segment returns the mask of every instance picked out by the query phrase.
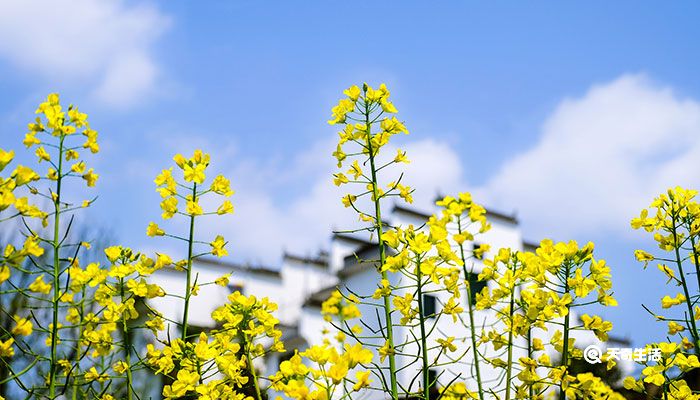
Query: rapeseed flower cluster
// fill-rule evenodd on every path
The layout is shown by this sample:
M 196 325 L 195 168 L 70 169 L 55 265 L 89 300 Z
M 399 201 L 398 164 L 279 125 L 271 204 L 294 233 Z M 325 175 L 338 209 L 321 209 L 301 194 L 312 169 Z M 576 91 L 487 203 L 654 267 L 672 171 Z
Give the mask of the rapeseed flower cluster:
M 662 388 L 663 393 L 670 399 L 694 399 L 699 397 L 698 393 L 693 395 L 687 385 L 686 381 L 678 376 L 678 372 L 684 374 L 700 367 L 697 355 L 689 354 L 683 350 L 682 346 L 673 342 L 662 342 L 648 344 L 645 349 L 646 355 L 656 350 L 660 354 L 659 361 L 653 361 L 647 357 L 644 361 L 640 362 L 644 367 L 641 372 L 641 376 L 639 379 L 629 376 L 625 378 L 624 383 L 625 388 L 639 392 L 645 392 L 646 388 L 645 384 L 652 384 L 658 387 Z
M 197 283 L 192 270 L 192 263 L 196 258 L 211 254 L 217 257 L 222 257 L 228 255 L 228 251 L 225 247 L 227 243 L 223 237 L 219 235 L 209 242 L 207 251 L 195 253 L 195 246 L 202 242 L 196 240 L 194 236 L 196 218 L 208 215 L 225 215 L 233 212 L 233 206 L 228 198 L 235 193 L 230 187 L 230 181 L 222 175 L 215 176 L 208 187 L 204 186 L 206 179 L 206 171 L 210 161 L 210 155 L 205 153 L 200 150 L 196 150 L 191 158 L 185 158 L 182 154 L 177 154 L 172 158 L 176 165 L 181 172 L 184 182 L 178 182 L 173 174 L 173 167 L 164 170 L 155 178 L 154 182 L 161 197 L 162 218 L 167 221 L 177 215 L 184 217 L 189 223 L 189 229 L 186 236 L 180 236 L 169 233 L 154 222 L 149 223 L 146 229 L 147 235 L 153 237 L 165 236 L 186 243 L 187 247 L 187 257 L 174 263 L 174 269 L 184 270 L 186 274 L 186 284 L 184 296 L 184 303 L 182 319 L 179 324 L 182 341 L 187 340 L 187 333 L 190 298 L 197 295 L 200 285 L 214 282 Z M 225 198 L 215 210 L 205 211 L 200 204 L 201 199 L 210 194 L 214 194 Z M 170 256 L 159 253 L 159 257 L 171 260 Z M 185 203 L 184 210 L 181 205 L 181 200 Z
M 667 324 L 669 341 L 649 344 L 646 348 L 647 352 L 657 351 L 661 353 L 661 360 L 655 361 L 648 359 L 638 362 L 644 366 L 640 378 L 627 377 L 624 383 L 626 388 L 648 394 L 648 383 L 660 388 L 665 399 L 699 399 L 700 395 L 692 392 L 684 378 L 689 371 L 700 367 L 697 356 L 700 351 L 700 335 L 697 326 L 700 316 L 699 293 L 700 289 L 700 204 L 696 201 L 697 191 L 674 187 L 655 198 L 648 208 L 643 209 L 637 218 L 632 219 L 631 224 L 632 229 L 642 229 L 651 234 L 658 247 L 659 255 L 641 249 L 635 251 L 635 257 L 646 268 L 651 263 L 657 262 L 657 268 L 671 292 L 660 299 L 660 307 L 645 307 L 657 320 Z
M 477 386 L 477 392 L 468 391 L 466 385 L 461 381 L 449 386 L 442 392 L 442 396 L 474 396 L 469 398 L 484 398 L 484 387 L 481 377 L 480 355 L 477 349 L 478 337 L 475 321 L 475 306 L 471 300 L 476 298 L 477 289 L 472 287 L 472 283 L 478 283 L 472 278 L 477 276 L 474 269 L 475 261 L 483 259 L 486 251 L 490 250 L 489 244 L 474 245 L 471 252 L 466 248 L 469 242 L 473 242 L 478 235 L 488 232 L 491 227 L 486 218 L 486 211 L 484 207 L 473 202 L 471 193 L 459 193 L 456 197 L 447 196 L 437 201 L 436 205 L 442 209 L 439 218 L 440 224 L 431 223 L 431 228 L 446 231 L 450 245 L 459 256 L 458 263 L 461 267 L 462 274 L 461 279 L 463 283 L 467 307 L 467 319 L 460 319 L 464 327 L 468 330 L 467 334 L 470 340 L 471 348 L 471 355 Z M 430 220 L 435 221 L 439 219 L 435 217 Z
M 228 297 L 228 303 L 212 312 L 212 320 L 222 328 L 193 337 L 188 334 L 188 322 L 191 297 L 197 295 L 201 286 L 215 284 L 226 286 L 228 282 L 228 274 L 210 282 L 198 282 L 198 276 L 193 270 L 193 261 L 202 256 L 210 255 L 221 257 L 228 255 L 227 242 L 220 234 L 207 243 L 194 238 L 196 219 L 209 215 L 225 215 L 233 212 L 233 206 L 228 198 L 234 193 L 227 178 L 221 175 L 215 176 L 206 187 L 210 155 L 197 149 L 189 159 L 179 154 L 172 157 L 181 174 L 182 182 L 178 182 L 172 167 L 161 172 L 154 181 L 161 198 L 162 219 L 168 220 L 177 215 L 184 217 L 190 223 L 187 235 L 180 236 L 167 231 L 155 222 L 149 223 L 146 232 L 148 236 L 173 238 L 187 244 L 187 258 L 173 263 L 168 255 L 158 254 L 162 258 L 167 258 L 175 269 L 185 272 L 186 278 L 185 294 L 171 293 L 166 294 L 183 298 L 183 313 L 180 321 L 176 321 L 180 334 L 178 339 L 160 339 L 160 348 L 149 344 L 147 362 L 156 372 L 170 377 L 174 383 L 164 386 L 163 395 L 168 400 L 194 395 L 204 399 L 242 399 L 246 397 L 240 389 L 250 383 L 256 388 L 257 400 L 261 400 L 254 360 L 272 351 L 284 351 L 280 332 L 276 327 L 278 321 L 272 315 L 277 306 L 266 299 L 260 299 L 235 292 Z M 213 194 L 222 199 L 216 209 L 206 210 L 200 203 L 204 197 Z M 208 248 L 200 250 L 196 247 L 206 243 Z
M 333 155 L 336 159 L 338 168 L 342 168 L 346 163 L 350 163 L 349 169 L 334 174 L 334 183 L 338 186 L 349 184 L 359 188 L 356 192 L 345 195 L 342 199 L 343 205 L 356 211 L 360 220 L 368 225 L 352 232 L 366 232 L 376 236 L 379 252 L 376 266 L 386 290 L 381 295 L 382 302 L 380 306 L 384 319 L 381 336 L 386 339 L 381 351 L 383 361 L 388 356 L 387 378 L 381 370 L 383 384 L 388 383 L 387 390 L 394 400 L 398 399 L 399 391 L 396 373 L 395 347 L 393 330 L 391 290 L 386 269 L 387 251 L 383 237 L 385 230 L 381 216 L 382 210 L 382 201 L 394 197 L 398 197 L 407 202 L 412 203 L 412 189 L 402 183 L 402 174 L 388 182 L 381 181 L 379 174 L 382 170 L 395 164 L 410 162 L 403 151 L 398 149 L 395 156 L 385 159 L 381 150 L 388 145 L 391 138 L 400 133 L 409 134 L 408 130 L 403 123 L 394 116 L 398 111 L 389 99 L 390 93 L 386 85 L 382 84 L 376 89 L 364 83 L 363 88 L 353 85 L 343 92 L 345 96 L 331 111 L 332 117 L 328 122 L 332 125 L 343 124 L 336 149 Z M 366 211 L 360 204 L 365 198 L 369 204 Z
M 309 399 L 318 400 L 326 400 L 336 398 L 344 399 L 353 397 L 353 393 L 369 387 L 372 382 L 371 371 L 366 368 L 373 360 L 373 353 L 359 344 L 352 345 L 346 344 L 339 350 L 328 344 L 312 346 L 300 353 L 296 353 L 288 360 L 282 362 L 278 372 L 269 377 L 272 389 L 283 393 L 290 398 L 301 400 Z M 355 373 L 351 374 L 354 369 Z
M 194 340 L 185 340 L 178 338 L 169 342 L 164 342 L 161 349 L 148 344 L 147 362 L 156 372 L 172 377 L 173 383 L 164 387 L 163 396 L 167 399 L 175 399 L 194 394 L 201 399 L 222 399 L 241 400 L 247 397 L 240 389 L 247 384 L 252 384 L 255 388 L 258 400 L 261 396 L 254 361 L 270 352 L 284 352 L 284 346 L 280 340 L 281 332 L 277 328 L 278 320 L 271 314 L 278 308 L 266 298 L 258 299 L 254 296 L 245 296 L 236 291 L 228 297 L 229 302 L 212 312 L 212 319 L 221 327 L 208 333 L 203 332 Z
M 567 375 L 567 368 L 572 357 L 582 357 L 569 333 L 573 330 L 590 330 L 603 341 L 613 325 L 596 316 L 582 315 L 582 324 L 574 326 L 569 319 L 570 308 L 592 304 L 617 305 L 612 295 L 609 268 L 604 261 L 592 259 L 593 244 L 580 248 L 576 242 L 554 243 L 545 239 L 534 254 L 505 249 L 495 250 L 495 257 L 481 261 L 490 248 L 487 243 L 467 249 L 477 236 L 490 230 L 485 209 L 472 201 L 469 193 L 445 197 L 435 203 L 443 209 L 439 215 L 432 216 L 424 227 L 389 227 L 381 220 L 382 200 L 393 195 L 411 203 L 411 189 L 401 184 L 402 174 L 387 185 L 381 183 L 379 173 L 390 165 L 408 161 L 406 153 L 399 150 L 393 159 L 380 163 L 380 151 L 394 134 L 407 132 L 405 126 L 392 115 L 397 110 L 389 101 L 389 91 L 383 84 L 377 91 L 366 84 L 361 88 L 354 86 L 344 92 L 345 96 L 332 111 L 331 124 L 344 124 L 334 156 L 340 168 L 350 162 L 350 169 L 334 174 L 334 183 L 339 186 L 350 184 L 360 185 L 361 190 L 345 195 L 342 200 L 346 207 L 354 209 L 368 226 L 346 232 L 355 233 L 366 231 L 377 238 L 378 259 L 357 261 L 373 263 L 381 277 L 373 295 L 358 296 L 364 308 L 384 308 L 384 318 L 378 322 L 380 338 L 344 331 L 366 347 L 375 347 L 382 363 L 388 358 L 389 366 L 375 368 L 383 389 L 395 398 L 406 395 L 430 399 L 430 387 L 436 384 L 428 374 L 432 368 L 461 362 L 466 353 L 456 353 L 456 343 L 471 340 L 471 359 L 475 369 L 478 392 L 469 391 L 460 381 L 448 386 L 445 392 L 482 399 L 487 394 L 500 392 L 506 399 L 543 396 L 551 387 L 558 387 L 562 396 L 576 388 L 583 396 L 593 393 L 610 393 L 610 388 L 597 380 Z M 400 385 L 394 378 L 398 357 L 409 367 L 415 364 L 423 383 L 418 391 Z M 487 387 L 482 383 L 480 368 L 484 363 L 502 371 L 506 384 Z M 436 327 L 444 315 L 454 323 L 460 321 L 465 328 L 464 337 L 438 335 Z M 496 322 L 477 333 L 474 312 L 488 310 L 495 312 Z M 426 316 L 423 301 L 426 295 L 439 296 L 441 309 Z M 394 326 L 408 327 L 414 332 L 413 337 L 399 342 L 393 335 Z M 549 344 L 534 337 L 536 331 L 555 331 Z M 563 356 L 559 364 L 550 360 L 545 348 L 557 350 Z M 471 284 L 484 282 L 483 290 L 473 294 Z M 515 358 L 523 340 L 528 351 L 521 357 Z M 368 196 L 370 211 L 364 211 L 363 196 Z M 480 272 L 475 271 L 474 263 L 484 264 Z M 488 345 L 493 354 L 478 350 Z M 593 302 L 588 296 L 594 293 L 596 298 Z M 467 302 L 462 301 L 463 293 L 467 294 Z
M 448 239 L 447 225 L 450 221 L 449 217 L 432 217 L 427 228 L 410 226 L 403 228 L 386 226 L 381 217 L 383 202 L 393 197 L 412 204 L 413 189 L 402 183 L 403 174 L 397 172 L 394 177 L 384 180 L 380 177 L 393 166 L 409 162 L 406 152 L 398 148 L 392 157 L 381 152 L 395 134 L 409 133 L 404 124 L 393 115 L 398 111 L 389 99 L 391 93 L 383 83 L 377 90 L 364 83 L 361 90 L 358 86 L 349 87 L 344 93 L 347 97 L 341 100 L 332 111 L 331 124 L 344 124 L 334 156 L 340 169 L 348 162 L 349 168 L 334 174 L 334 183 L 339 186 L 351 184 L 359 190 L 342 197 L 343 206 L 354 209 L 365 226 L 350 233 L 369 232 L 371 237 L 376 237 L 378 254 L 375 259 L 357 261 L 361 263 L 373 263 L 379 275 L 379 283 L 374 293 L 358 295 L 362 307 L 382 310 L 383 318 L 376 321 L 377 328 L 366 334 L 359 334 L 350 329 L 342 330 L 357 343 L 376 348 L 381 363 L 388 361 L 387 367 L 377 367 L 372 371 L 380 378 L 379 385 L 394 398 L 414 394 L 427 398 L 434 383 L 428 375 L 429 369 L 449 361 L 456 362 L 461 356 L 453 356 L 455 337 L 437 335 L 436 328 L 439 320 L 445 316 L 455 322 L 464 310 L 460 301 L 463 284 L 460 277 L 462 262 Z M 417 376 L 410 381 L 422 381 L 418 389 L 401 386 L 397 380 L 397 358 L 417 368 Z M 426 296 L 436 296 L 444 293 L 441 309 L 429 315 L 423 301 Z M 398 341 L 394 335 L 394 327 L 408 328 L 416 331 L 414 337 Z M 478 207 L 474 206 L 474 220 L 485 220 L 478 213 Z
M 37 171 L 18 164 L 7 178 L 0 177 L 0 221 L 4 222 L 17 218 L 22 219 L 25 230 L 23 244 L 20 249 L 11 243 L 6 244 L 0 261 L 1 294 L 24 299 L 28 307 L 26 315 L 14 315 L 16 326 L 9 332 L 3 333 L 0 342 L 2 356 L 9 358 L 19 353 L 31 366 L 13 374 L 16 379 L 32 370 L 32 366 L 38 365 L 46 374 L 40 383 L 31 388 L 19 385 L 26 392 L 44 393 L 52 398 L 61 390 L 82 385 L 91 377 L 78 366 L 66 367 L 73 362 L 79 362 L 87 357 L 87 352 L 82 349 L 80 332 L 76 337 L 75 330 L 87 331 L 98 318 L 93 312 L 89 321 L 81 322 L 75 314 L 95 307 L 79 283 L 70 282 L 70 269 L 79 268 L 78 256 L 90 248 L 90 242 L 73 242 L 69 241 L 71 224 L 64 226 L 64 217 L 90 205 L 92 200 L 74 201 L 64 194 L 70 179 L 79 178 L 89 187 L 94 187 L 98 176 L 81 155 L 84 149 L 93 154 L 98 152 L 97 132 L 90 128 L 87 115 L 71 104 L 64 109 L 58 94 L 52 93 L 36 108 L 37 117 L 28 126 L 23 142 L 27 149 L 33 148 L 39 165 L 46 165 L 45 171 Z M 13 161 L 15 152 L 0 150 L 0 173 Z M 46 352 L 31 346 L 35 337 L 42 338 L 46 346 Z M 34 317 L 41 310 L 47 310 L 49 323 Z M 25 288 L 16 286 L 26 276 L 32 280 Z M 39 219 L 40 225 L 29 223 L 28 219 Z M 35 204 L 50 204 L 46 210 Z M 91 271 L 100 269 L 93 264 Z
M 511 396 L 511 385 L 516 398 L 543 396 L 550 386 L 559 386 L 561 396 L 566 395 L 573 398 L 604 398 L 599 392 L 608 395 L 611 389 L 597 380 L 589 380 L 585 386 L 578 383 L 587 376 L 571 376 L 568 371 L 571 360 L 583 356 L 581 350 L 575 347 L 575 341 L 570 332 L 577 330 L 589 330 L 602 341 L 607 341 L 607 335 L 613 325 L 597 316 L 580 315 L 581 324 L 575 324 L 570 311 L 595 303 L 611 307 L 617 304 L 611 294 L 610 271 L 604 260 L 596 260 L 593 256 L 593 243 L 580 247 L 575 241 L 555 243 L 544 239 L 533 253 L 500 249 L 493 258 L 485 260 L 479 279 L 493 282 L 495 287 L 485 288 L 476 295 L 476 309 L 494 309 L 499 323 L 481 337 L 480 344 L 490 343 L 496 353 L 501 349 L 506 358 L 498 357 L 486 358 L 485 362 L 503 370 L 508 382 L 517 376 L 518 382 L 505 386 L 505 397 Z M 517 347 L 524 341 L 527 352 L 515 362 Z M 559 363 L 552 362 L 548 349 L 552 349 L 561 355 Z M 608 367 L 612 368 L 614 361 L 610 359 Z M 590 298 L 592 294 L 596 295 L 594 301 Z M 548 336 L 547 342 L 541 339 Z

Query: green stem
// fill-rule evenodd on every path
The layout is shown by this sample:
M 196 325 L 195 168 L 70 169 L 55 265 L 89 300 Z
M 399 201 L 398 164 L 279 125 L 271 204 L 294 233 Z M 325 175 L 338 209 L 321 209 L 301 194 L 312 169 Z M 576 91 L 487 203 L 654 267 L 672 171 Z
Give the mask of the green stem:
M 696 271 L 696 276 L 698 287 L 699 292 L 700 290 L 700 261 L 698 252 L 696 248 L 696 243 L 694 239 L 694 236 L 690 236 L 691 243 L 694 262 L 695 267 Z
M 122 322 L 124 342 L 125 362 L 127 364 L 127 368 L 126 372 L 127 376 L 127 396 L 128 400 L 133 400 L 133 380 L 131 368 L 131 360 L 130 356 L 131 350 L 131 344 L 127 322 L 126 317 L 126 313 L 122 313 Z M 124 279 L 120 277 L 120 287 L 121 303 L 124 304 L 125 300 Z
M 466 286 L 466 294 L 468 309 L 472 347 L 474 358 L 474 364 L 478 388 L 479 399 L 484 400 L 484 394 L 479 363 L 476 338 L 476 332 L 474 320 L 474 308 L 471 301 L 472 297 L 469 279 L 470 275 L 467 270 L 466 265 L 466 258 L 463 244 L 460 244 L 460 253 Z M 462 229 L 461 218 L 457 216 L 458 233 L 462 234 Z
M 510 288 L 511 290 L 509 308 L 509 317 L 510 327 L 508 335 L 508 345 L 507 364 L 508 364 L 506 372 L 506 390 L 505 399 L 510 400 L 510 392 L 512 376 L 513 343 L 513 317 L 514 313 L 515 291 L 515 284 L 512 285 L 514 286 Z M 512 269 L 515 270 L 515 266 L 513 265 Z
M 664 400 L 668 400 L 669 384 L 670 379 L 669 378 L 665 370 L 663 373 L 664 378 L 664 382 L 662 386 L 663 396 L 663 398 Z
M 188 251 L 186 275 L 186 285 L 183 316 L 182 323 L 182 335 L 181 337 L 183 341 L 187 340 L 188 317 L 189 311 L 189 305 L 191 294 L 192 264 L 192 260 L 194 240 L 194 228 L 195 216 L 190 214 L 190 221 L 188 243 Z M 192 190 L 192 201 L 197 202 L 197 191 L 196 193 L 197 184 L 194 182 Z
M 422 274 L 420 269 L 421 265 L 421 259 L 418 255 L 416 268 L 417 280 L 417 290 L 419 313 L 419 320 L 421 336 L 422 362 L 422 366 L 424 397 L 425 400 L 429 400 L 430 396 L 430 384 L 431 386 L 429 372 L 427 340 L 425 326 L 425 320 L 422 288 L 423 284 L 422 279 Z
M 56 374 L 58 365 L 57 354 L 59 311 L 60 288 L 60 215 L 62 172 L 64 141 L 65 137 L 61 134 L 59 142 L 56 189 L 54 203 L 54 234 L 52 243 L 53 251 L 53 288 L 51 340 L 50 349 L 51 357 L 49 375 L 49 398 L 54 399 L 56 395 Z
M 79 325 L 77 337 L 83 337 L 85 326 L 84 322 L 86 290 L 84 286 L 82 289 L 82 296 L 80 302 L 80 314 Z M 78 400 L 78 391 L 80 390 L 80 386 L 77 378 L 73 378 L 73 387 L 72 400 Z M 74 365 L 78 364 L 80 356 L 80 352 L 77 348 L 73 361 Z
M 249 344 L 247 340 L 245 340 L 246 352 L 247 359 L 249 368 L 252 378 L 256 394 L 256 400 L 262 400 L 262 398 L 258 380 L 257 374 L 254 366 L 252 356 L 251 358 L 250 348 Z
M 688 319 L 690 322 L 692 330 L 691 334 L 693 338 L 695 346 L 695 351 L 697 354 L 700 350 L 698 348 L 700 345 L 700 339 L 698 336 L 698 331 L 696 325 L 690 296 L 687 283 L 683 269 L 682 263 L 682 259 L 680 255 L 677 231 L 676 218 L 673 216 L 673 227 L 674 247 L 676 262 L 679 272 L 680 277 L 686 300 L 685 302 L 687 306 L 689 315 L 688 314 Z
M 345 322 L 345 318 L 344 320 L 342 309 L 341 311 L 338 315 L 339 321 L 339 326 L 344 326 Z M 341 398 L 349 397 L 349 393 L 347 387 L 347 385 L 343 384 L 343 397 Z M 332 393 L 329 392 L 330 396 L 328 397 L 331 399 L 333 398 Z M 348 331 L 352 333 L 352 330 Z
M 367 142 L 371 172 L 372 188 L 372 193 L 374 202 L 377 237 L 380 255 L 380 261 L 379 270 L 385 264 L 386 258 L 386 251 L 382 236 L 383 236 L 383 229 L 380 204 L 374 153 L 371 140 L 372 136 L 371 132 L 371 128 L 369 104 L 365 102 L 365 122 L 367 133 Z M 393 324 L 391 314 L 390 293 L 383 295 L 383 302 L 384 314 L 386 322 L 386 337 L 391 350 L 388 356 L 391 387 L 391 395 L 393 400 L 398 400 L 398 384 L 396 374 L 396 363 L 394 351 Z M 388 279 L 387 271 L 381 271 L 381 275 L 382 279 Z
M 562 358 L 561 365 L 565 367 L 565 371 L 562 377 L 562 384 L 561 382 L 560 387 L 559 400 L 566 400 L 566 395 L 565 391 L 563 387 L 563 382 L 566 378 L 566 374 L 568 373 L 568 367 L 569 361 L 568 356 L 570 322 L 570 306 L 568 303 L 566 306 L 567 312 L 564 321 L 563 343 Z M 569 287 L 568 280 L 570 273 L 570 265 L 568 261 L 565 264 L 564 287 L 564 294 L 569 294 Z
M 528 326 L 527 337 L 527 355 L 529 359 L 532 359 L 533 355 L 532 344 L 532 328 Z M 528 384 L 529 399 L 533 399 L 534 397 L 534 393 L 532 383 Z

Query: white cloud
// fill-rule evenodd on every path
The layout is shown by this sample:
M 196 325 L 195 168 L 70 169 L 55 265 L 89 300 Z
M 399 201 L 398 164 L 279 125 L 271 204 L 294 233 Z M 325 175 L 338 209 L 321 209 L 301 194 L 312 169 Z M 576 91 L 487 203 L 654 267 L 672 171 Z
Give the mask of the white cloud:
M 234 198 L 237 213 L 231 218 L 212 218 L 203 220 L 206 226 L 202 231 L 221 233 L 229 240 L 233 257 L 254 262 L 276 262 L 284 248 L 294 253 L 313 254 L 320 248 L 326 248 L 332 229 L 350 229 L 358 227 L 357 216 L 354 211 L 343 207 L 340 200 L 342 195 L 354 190 L 348 186 L 336 188 L 332 182 L 332 174 L 337 170 L 334 160 L 330 155 L 335 145 L 330 141 L 324 141 L 316 144 L 298 156 L 287 166 L 271 166 L 269 159 L 263 163 L 244 159 L 226 175 L 231 177 L 236 191 Z M 416 202 L 425 208 L 434 198 L 438 191 L 460 186 L 462 171 L 458 156 L 447 144 L 428 139 L 416 141 L 405 141 L 402 149 L 406 150 L 412 162 L 401 169 L 406 171 L 402 182 L 418 189 L 414 195 Z M 382 153 L 393 156 L 397 152 L 395 147 L 387 146 Z M 386 169 L 382 174 L 388 178 L 399 176 Z
M 40 74 L 52 84 L 69 82 L 89 85 L 94 96 L 110 105 L 124 106 L 142 99 L 152 93 L 160 70 L 151 53 L 152 45 L 170 24 L 170 20 L 154 6 L 142 4 L 130 6 L 123 0 L 0 0 L 0 56 L 28 72 Z
M 424 139 L 408 143 L 401 148 L 405 150 L 412 162 L 406 166 L 400 166 L 405 171 L 407 184 L 416 189 L 414 196 L 416 206 L 423 208 L 431 206 L 439 193 L 443 195 L 457 191 L 466 191 L 466 186 L 463 175 L 462 160 L 452 147 L 447 143 L 431 139 Z
M 477 191 L 489 204 L 508 209 L 517 208 L 529 235 L 559 235 L 563 237 L 607 231 L 618 233 L 629 232 L 629 220 L 656 195 L 671 186 L 680 185 L 699 187 L 700 171 L 696 167 L 700 154 L 700 102 L 678 96 L 670 88 L 658 85 L 642 75 L 625 75 L 614 81 L 592 87 L 583 97 L 564 100 L 544 123 L 538 142 L 505 164 L 486 185 Z
M 693 167 L 700 156 L 700 103 L 680 97 L 670 89 L 654 83 L 640 75 L 629 75 L 591 89 L 581 97 L 564 100 L 544 122 L 536 143 L 507 162 L 481 187 L 475 189 L 475 199 L 489 207 L 504 210 L 518 209 L 526 237 L 554 236 L 559 239 L 608 232 L 629 233 L 629 220 L 658 193 L 673 185 L 700 186 L 700 171 Z M 358 226 L 356 213 L 343 207 L 339 199 L 350 187 L 335 188 L 330 175 L 337 170 L 331 154 L 335 145 L 332 140 L 317 142 L 291 160 L 242 158 L 229 148 L 226 158 L 213 153 L 214 167 L 219 161 L 236 160 L 224 173 L 232 179 L 236 212 L 232 218 L 206 218 L 201 232 L 222 233 L 229 240 L 233 258 L 274 264 L 284 249 L 308 255 L 327 244 L 331 230 Z M 413 162 L 400 168 L 405 171 L 404 183 L 416 188 L 415 197 L 417 207 L 427 209 L 436 194 L 467 190 L 460 155 L 447 143 L 433 139 L 416 140 L 411 136 L 397 140 Z M 385 156 L 393 156 L 396 148 L 391 145 L 382 151 Z M 390 176 L 391 170 L 382 171 Z

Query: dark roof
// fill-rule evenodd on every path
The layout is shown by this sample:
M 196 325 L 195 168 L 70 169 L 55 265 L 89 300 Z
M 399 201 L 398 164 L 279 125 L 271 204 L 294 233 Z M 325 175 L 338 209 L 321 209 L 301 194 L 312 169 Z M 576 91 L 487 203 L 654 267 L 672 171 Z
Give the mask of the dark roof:
M 323 267 L 328 267 L 328 261 L 327 257 L 320 256 L 315 258 L 299 256 L 284 252 L 283 254 L 283 258 L 307 264 L 312 264 L 317 265 Z
M 523 240 L 523 249 L 526 251 L 528 251 L 528 249 L 532 249 L 533 250 L 538 248 L 539 247 L 539 243 L 534 241 Z
M 365 262 L 361 262 L 346 266 L 338 271 L 337 274 L 340 278 L 344 278 L 366 270 L 371 268 L 375 270 L 374 263 L 367 261 Z
M 360 248 L 352 254 L 345 257 L 344 260 L 344 267 L 337 272 L 337 274 L 341 279 L 369 269 L 375 270 L 377 265 L 379 265 L 379 247 L 375 244 L 371 244 Z M 395 255 L 397 253 L 392 249 L 388 247 L 385 249 L 387 256 Z
M 379 258 L 379 254 L 378 244 L 372 243 L 368 243 L 361 246 L 357 249 L 351 254 L 344 257 L 344 267 L 352 264 L 358 260 L 363 261 L 375 260 Z
M 234 270 L 244 272 L 249 272 L 255 274 L 267 275 L 273 277 L 280 278 L 280 271 L 269 267 L 263 266 L 244 265 L 227 262 L 222 261 L 210 258 L 199 258 L 195 261 L 197 262 L 220 267 L 223 269 Z
M 426 220 L 430 218 L 432 214 L 404 206 L 399 204 L 395 204 L 393 210 L 395 212 L 400 212 L 412 215 L 419 218 L 426 219 Z M 500 219 L 504 221 L 513 224 L 518 224 L 517 218 L 513 215 L 509 215 L 499 212 L 487 209 L 486 210 L 486 216 L 489 218 Z
M 289 325 L 281 322 L 277 324 L 277 328 L 282 332 L 281 341 L 293 348 L 304 347 L 306 346 L 306 342 L 304 338 L 300 335 L 299 331 L 298 324 Z
M 361 245 L 372 244 L 376 245 L 376 242 L 374 242 L 352 235 L 344 233 L 333 233 L 333 240 L 337 239 L 346 241 Z
M 321 307 L 322 303 L 328 299 L 331 295 L 337 288 L 337 285 L 333 285 L 320 290 L 312 294 L 308 297 L 304 303 L 304 306 L 313 307 Z
M 421 219 L 429 219 L 431 216 L 431 214 L 425 212 L 419 211 L 413 208 L 411 208 L 397 204 L 395 204 L 392 211 L 395 212 L 400 212 L 406 214 L 408 214 Z

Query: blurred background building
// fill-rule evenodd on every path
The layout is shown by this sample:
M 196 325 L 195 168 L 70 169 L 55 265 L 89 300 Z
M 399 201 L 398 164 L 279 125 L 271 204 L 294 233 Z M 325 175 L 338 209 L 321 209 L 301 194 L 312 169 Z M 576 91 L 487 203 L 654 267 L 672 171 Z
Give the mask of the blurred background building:
M 379 259 L 377 242 L 368 237 L 334 232 L 327 248 L 312 255 L 302 255 L 284 252 L 280 266 L 262 265 L 244 265 L 208 258 L 198 259 L 193 266 L 193 275 L 197 282 L 211 282 L 222 275 L 232 273 L 227 287 L 209 285 L 202 288 L 197 296 L 190 300 L 189 332 L 198 332 L 216 328 L 210 316 L 215 309 L 227 302 L 227 296 L 236 291 L 261 298 L 266 297 L 280 306 L 277 313 L 287 353 L 272 353 L 257 365 L 262 377 L 276 372 L 280 363 L 293 356 L 295 348 L 301 351 L 310 346 L 324 343 L 324 339 L 331 339 L 336 333 L 321 315 L 321 304 L 337 289 L 346 294 L 350 291 L 362 295 L 372 295 L 380 279 L 373 260 Z M 516 217 L 487 209 L 487 218 L 492 227 L 488 232 L 474 236 L 476 240 L 467 244 L 472 250 L 482 243 L 488 243 L 492 249 L 508 248 L 521 251 L 535 251 L 537 244 L 525 241 Z M 385 221 L 389 225 L 423 227 L 434 210 L 426 211 L 395 204 Z M 441 384 L 446 384 L 459 377 L 469 382 L 474 375 L 471 351 L 460 362 L 450 365 L 448 369 L 435 368 L 430 374 Z M 442 316 L 437 322 L 436 331 L 440 337 L 453 336 L 461 342 L 459 352 L 470 348 L 468 320 L 454 322 L 451 318 Z M 186 272 L 169 268 L 159 270 L 152 278 L 169 293 L 184 293 Z M 482 259 L 492 256 L 488 250 L 485 254 L 472 258 L 470 284 L 473 289 L 471 298 L 461 297 L 462 307 L 467 311 L 467 301 L 475 303 L 476 293 L 490 282 L 479 282 L 477 278 L 483 267 Z M 577 347 L 583 348 L 592 343 L 602 347 L 629 347 L 629 341 L 611 337 L 607 345 L 602 343 L 590 332 L 572 331 Z M 183 303 L 179 298 L 165 297 L 152 300 L 156 309 L 161 310 L 168 319 L 180 321 Z M 621 383 L 620 379 L 634 368 L 631 361 L 620 361 L 618 368 L 612 372 L 585 364 L 578 366 L 581 372 L 599 370 L 613 385 Z M 423 295 L 424 312 L 429 319 L 434 317 L 448 297 L 447 293 L 434 292 Z M 383 321 L 372 307 L 359 305 L 363 315 L 362 322 L 365 330 L 378 330 Z M 407 388 L 421 367 L 417 365 L 398 365 L 400 382 Z M 495 317 L 492 311 L 476 311 L 475 322 L 480 330 L 494 325 Z M 485 382 L 503 382 L 496 369 L 482 363 L 481 372 Z M 393 331 L 397 340 L 411 340 L 413 327 L 396 326 Z M 526 355 L 524 341 L 515 352 L 514 360 Z M 400 286 L 401 274 L 389 274 L 395 286 Z M 547 342 L 549 333 L 538 330 L 536 334 Z M 416 361 L 408 357 L 398 357 L 397 362 L 408 363 Z M 420 354 L 416 344 L 403 350 Z M 170 337 L 177 337 L 176 327 L 170 327 Z M 581 323 L 572 311 L 572 325 Z M 478 349 L 493 357 L 487 349 Z M 419 379 L 412 389 L 422 384 Z M 401 288 L 393 294 L 402 295 Z

